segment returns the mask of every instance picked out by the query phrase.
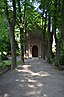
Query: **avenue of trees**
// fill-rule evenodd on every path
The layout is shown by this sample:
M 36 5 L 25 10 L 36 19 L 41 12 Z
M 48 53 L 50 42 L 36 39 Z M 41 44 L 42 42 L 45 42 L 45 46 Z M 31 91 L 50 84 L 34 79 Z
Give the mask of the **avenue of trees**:
M 25 42 L 26 36 L 28 32 L 29 31 L 33 32 L 33 31 L 35 24 L 36 24 L 41 27 L 42 35 L 42 53 L 41 57 L 42 57 L 48 61 L 50 63 L 54 57 L 54 64 L 59 67 L 62 65 L 64 65 L 64 0 L 0 0 L 0 55 L 2 55 L 4 51 L 8 53 L 11 49 L 12 63 L 11 67 L 12 69 L 16 67 L 16 59 L 17 45 L 16 34 L 20 39 L 19 44 L 20 42 L 20 51 L 21 59 L 24 63 L 24 56 L 26 45 L 25 47 Z M 52 45 L 53 41 L 53 37 L 54 35 L 55 43 L 55 52 L 52 52 Z M 19 36 L 20 34 L 20 38 Z M 46 48 L 48 49 L 45 49 Z

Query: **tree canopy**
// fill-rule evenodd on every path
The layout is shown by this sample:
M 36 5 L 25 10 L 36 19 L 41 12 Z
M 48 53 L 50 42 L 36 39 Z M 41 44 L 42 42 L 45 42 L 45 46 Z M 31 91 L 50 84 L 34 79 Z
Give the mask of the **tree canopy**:
M 15 37 L 16 29 L 19 29 L 18 34 L 20 34 L 21 53 L 22 54 L 21 59 L 24 58 L 25 42 L 26 35 L 30 30 L 33 33 L 35 25 L 37 24 L 40 28 L 41 26 L 42 38 L 42 47 L 43 51 L 42 54 L 43 54 L 42 56 L 44 59 L 47 58 L 48 62 L 51 62 L 52 56 L 53 54 L 52 49 L 53 37 L 54 35 L 56 45 L 55 48 L 56 46 L 55 59 L 55 65 L 60 67 L 61 64 L 64 64 L 63 58 L 64 54 L 64 26 L 63 28 L 64 22 L 64 0 L 3 0 L 5 1 L 1 0 L 0 1 L 0 14 L 1 12 L 0 17 L 0 44 L 1 44 L 0 48 L 0 52 L 3 51 L 8 48 L 6 44 L 8 44 L 8 42 L 9 40 L 11 44 L 12 62 L 12 68 L 14 67 L 15 69 L 16 63 L 16 39 Z M 46 46 L 48 46 L 48 50 L 45 50 Z M 10 40 L 9 38 L 10 35 Z

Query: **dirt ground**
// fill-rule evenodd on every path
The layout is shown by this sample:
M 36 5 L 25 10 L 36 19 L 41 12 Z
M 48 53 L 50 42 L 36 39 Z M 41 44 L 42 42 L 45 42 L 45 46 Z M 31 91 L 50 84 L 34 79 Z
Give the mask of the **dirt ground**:
M 52 65 L 47 63 L 47 62 L 40 58 L 31 58 L 33 59 L 29 59 L 24 62 L 26 63 L 22 65 L 18 65 L 18 67 L 14 70 L 9 70 L 9 71 L 5 73 L 0 76 L 0 97 L 64 97 L 64 71 L 60 71 L 55 69 L 53 65 L 52 67 Z

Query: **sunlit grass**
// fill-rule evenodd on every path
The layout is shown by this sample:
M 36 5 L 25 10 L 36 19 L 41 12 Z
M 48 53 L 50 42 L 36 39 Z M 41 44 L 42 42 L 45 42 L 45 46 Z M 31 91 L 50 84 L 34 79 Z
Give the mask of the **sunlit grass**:
M 0 68 L 7 67 L 11 66 L 12 62 L 11 60 L 4 60 L 6 61 L 1 61 L 0 64 Z M 19 60 L 17 61 L 16 62 L 17 65 L 19 65 L 23 63 Z

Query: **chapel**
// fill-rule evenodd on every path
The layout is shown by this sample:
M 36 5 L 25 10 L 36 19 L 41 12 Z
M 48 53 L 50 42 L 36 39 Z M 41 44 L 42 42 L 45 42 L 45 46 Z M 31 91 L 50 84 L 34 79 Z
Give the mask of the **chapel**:
M 42 54 L 41 50 L 42 52 L 41 48 L 42 36 L 42 32 L 41 28 L 37 25 L 36 25 L 33 31 L 34 32 L 30 32 L 30 30 L 27 35 L 26 42 L 26 52 L 25 56 L 29 58 L 34 57 L 41 57 L 41 52 Z

